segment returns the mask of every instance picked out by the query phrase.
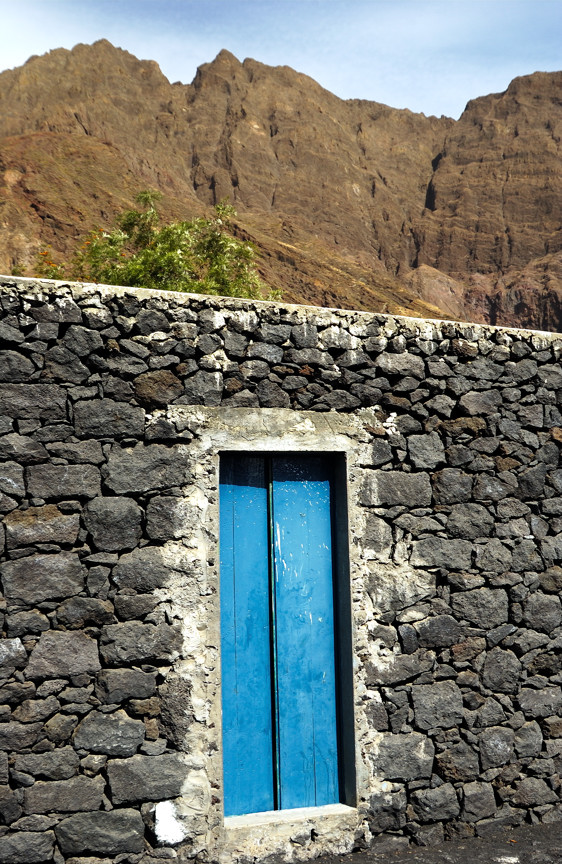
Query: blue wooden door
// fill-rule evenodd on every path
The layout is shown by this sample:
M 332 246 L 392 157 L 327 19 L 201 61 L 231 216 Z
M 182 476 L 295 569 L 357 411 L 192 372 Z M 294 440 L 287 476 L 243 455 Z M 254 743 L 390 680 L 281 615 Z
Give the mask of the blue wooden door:
M 332 544 L 332 484 L 329 456 L 251 456 L 228 454 L 222 458 L 220 496 L 222 690 L 223 694 L 223 748 L 225 815 L 335 803 L 339 800 Z

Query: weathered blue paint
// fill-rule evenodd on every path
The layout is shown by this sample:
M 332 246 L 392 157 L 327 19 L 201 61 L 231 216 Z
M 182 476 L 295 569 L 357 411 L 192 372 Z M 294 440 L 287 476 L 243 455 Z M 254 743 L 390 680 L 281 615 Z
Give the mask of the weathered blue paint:
M 275 592 L 279 772 L 279 805 L 281 809 L 334 803 L 339 800 L 334 643 L 334 620 L 330 478 L 325 457 L 305 456 L 273 459 L 274 586 Z
M 274 793 L 270 664 L 268 495 L 263 458 L 230 453 L 221 459 L 220 511 L 221 635 L 224 786 L 225 815 L 235 815 L 274 809 Z
M 226 815 L 327 804 L 339 801 L 336 698 L 330 466 L 329 457 L 311 456 L 256 457 L 230 454 L 221 459 L 221 624 L 223 699 L 223 753 Z

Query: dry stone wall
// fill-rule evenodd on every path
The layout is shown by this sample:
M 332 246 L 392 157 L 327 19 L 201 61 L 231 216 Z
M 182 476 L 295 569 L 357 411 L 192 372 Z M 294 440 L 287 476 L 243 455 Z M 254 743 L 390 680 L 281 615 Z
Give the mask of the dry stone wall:
M 354 425 L 354 452 L 349 454 L 350 528 L 358 795 L 345 831 L 267 832 L 272 851 L 296 859 L 390 843 L 393 847 L 492 832 L 501 826 L 562 819 L 562 566 L 562 370 L 558 335 L 319 309 L 3 277 L 0 287 L 0 540 L 2 589 L 0 675 L 0 864 L 76 861 L 146 862 L 155 858 L 226 860 L 221 802 L 217 535 L 216 528 L 217 477 L 203 455 L 206 431 L 193 420 L 197 407 L 219 418 L 227 408 L 282 417 L 294 410 L 304 430 L 322 412 L 328 437 L 331 416 Z M 250 842 L 239 854 L 260 858 Z

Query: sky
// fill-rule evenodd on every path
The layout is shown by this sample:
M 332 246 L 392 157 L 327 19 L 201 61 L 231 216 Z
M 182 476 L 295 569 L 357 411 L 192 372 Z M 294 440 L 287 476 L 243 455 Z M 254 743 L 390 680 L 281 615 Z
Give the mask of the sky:
M 562 70 L 562 0 L 323 0 L 0 0 L 0 70 L 21 65 L 32 55 L 105 38 L 141 59 L 155 60 L 171 82 L 191 83 L 198 66 L 212 60 L 224 47 L 241 60 L 248 57 L 270 65 L 287 65 L 308 75 L 341 98 L 362 98 L 430 115 L 458 117 L 469 99 L 504 90 L 514 77 L 540 71 Z

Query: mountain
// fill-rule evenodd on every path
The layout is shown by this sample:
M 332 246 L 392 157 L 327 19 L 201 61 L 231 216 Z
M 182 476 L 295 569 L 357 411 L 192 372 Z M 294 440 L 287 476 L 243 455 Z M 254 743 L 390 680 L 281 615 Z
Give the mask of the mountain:
M 166 218 L 187 218 L 206 211 L 221 198 L 230 198 L 238 210 L 237 231 L 257 244 L 262 274 L 288 301 L 433 317 L 448 317 L 545 329 L 562 329 L 562 251 L 561 196 L 562 73 L 538 73 L 513 80 L 505 92 L 471 100 L 459 120 L 431 117 L 363 100 L 341 100 L 309 78 L 287 67 L 270 67 L 248 58 L 242 63 L 226 50 L 199 69 L 191 85 L 170 84 L 154 61 L 141 61 L 104 40 L 68 51 L 60 48 L 0 75 L 0 270 L 30 266 L 44 243 L 67 255 L 80 235 L 132 204 L 136 191 L 149 187 L 163 191 Z

